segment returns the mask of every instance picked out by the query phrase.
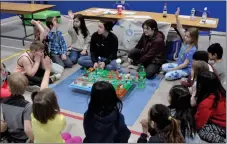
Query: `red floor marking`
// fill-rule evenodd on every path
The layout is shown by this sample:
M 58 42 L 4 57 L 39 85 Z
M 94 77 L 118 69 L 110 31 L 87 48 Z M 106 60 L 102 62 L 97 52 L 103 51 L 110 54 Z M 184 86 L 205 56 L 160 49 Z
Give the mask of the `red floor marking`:
M 69 113 L 61 112 L 61 114 L 63 114 L 65 116 L 79 120 L 83 120 L 84 118 L 83 117 L 70 114 Z M 141 132 L 133 131 L 135 130 L 130 130 L 132 134 L 140 136 L 141 134 Z

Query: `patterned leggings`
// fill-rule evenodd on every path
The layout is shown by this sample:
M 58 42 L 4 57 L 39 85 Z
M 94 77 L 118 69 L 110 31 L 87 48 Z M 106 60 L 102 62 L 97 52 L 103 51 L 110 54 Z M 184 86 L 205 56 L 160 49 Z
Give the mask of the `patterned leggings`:
M 189 75 L 189 73 L 188 73 L 183 70 L 176 70 L 168 72 L 169 70 L 178 66 L 176 63 L 165 63 L 167 64 L 163 64 L 162 67 L 162 71 L 165 72 L 166 72 L 165 77 L 166 80 L 173 80 L 182 79 L 180 78 L 185 77 Z
M 226 129 L 218 126 L 214 124 L 207 124 L 201 128 L 198 133 L 201 139 L 210 143 L 225 143 L 226 139 L 225 141 L 226 137 Z

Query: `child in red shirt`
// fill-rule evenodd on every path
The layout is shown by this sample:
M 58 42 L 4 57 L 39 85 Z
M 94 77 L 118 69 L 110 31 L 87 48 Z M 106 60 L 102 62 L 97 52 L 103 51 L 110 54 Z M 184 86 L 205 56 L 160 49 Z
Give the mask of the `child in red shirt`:
M 8 87 L 7 78 L 9 73 L 6 69 L 5 65 L 2 63 L 1 64 L 1 70 L 0 68 L 1 76 L 1 89 L 0 93 L 1 91 L 0 99 L 8 97 L 12 94 L 11 93 Z
M 223 88 L 221 83 L 219 79 L 216 74 L 212 72 L 207 71 L 199 74 L 197 78 L 197 92 L 196 94 L 197 100 L 196 102 L 198 106 L 196 114 L 195 113 L 196 126 L 198 130 L 200 138 L 204 140 L 205 141 L 212 143 L 225 143 L 226 133 L 226 90 Z

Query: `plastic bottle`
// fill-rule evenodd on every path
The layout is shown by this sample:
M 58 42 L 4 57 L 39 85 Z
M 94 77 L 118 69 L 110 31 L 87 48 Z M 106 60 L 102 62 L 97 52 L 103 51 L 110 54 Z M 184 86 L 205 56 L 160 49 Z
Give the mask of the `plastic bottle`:
M 122 63 L 121 59 L 117 59 L 116 61 L 117 65 L 117 70 L 120 74 L 121 72 L 121 61 Z
M 190 19 L 193 20 L 195 19 L 195 8 L 192 8 L 191 13 Z
M 138 87 L 140 88 L 144 88 L 145 86 L 145 81 L 146 73 L 143 65 L 140 65 L 139 71 L 138 74 Z
M 163 17 L 166 18 L 167 16 L 167 3 L 164 4 L 163 13 Z
M 101 57 L 98 57 L 98 65 L 97 72 L 99 75 L 101 68 Z
M 204 11 L 202 15 L 202 22 L 205 23 L 206 23 L 207 15 L 207 6 L 206 8 L 205 6 Z

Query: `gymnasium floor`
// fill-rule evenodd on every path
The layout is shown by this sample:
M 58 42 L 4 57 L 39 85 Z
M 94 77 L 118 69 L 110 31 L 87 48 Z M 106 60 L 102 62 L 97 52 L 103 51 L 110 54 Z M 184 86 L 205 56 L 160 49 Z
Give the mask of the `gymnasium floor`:
M 160 87 L 156 91 L 151 98 L 147 103 L 141 114 L 138 118 L 136 122 L 130 127 L 129 127 L 132 132 L 131 138 L 130 138 L 129 142 L 136 142 L 140 132 L 142 131 L 140 123 L 141 119 L 146 118 L 149 109 L 152 105 L 157 103 L 168 104 L 167 98 L 169 89 L 174 85 L 179 83 L 179 81 L 169 82 L 162 80 Z M 30 42 L 26 40 L 26 44 L 24 47 L 21 40 L 16 40 L 5 38 L 1 38 L 1 61 L 5 63 L 8 69 L 11 71 L 14 69 L 18 56 L 24 52 L 29 46 Z M 79 136 L 84 137 L 83 124 L 83 119 L 81 114 L 70 112 L 71 111 L 62 110 L 63 113 L 65 113 L 67 120 L 67 126 L 65 130 L 69 132 L 74 136 L 78 135 Z M 17 36 L 22 37 L 24 34 L 20 19 L 17 17 L 10 17 L 12 18 L 5 19 L 1 21 L 1 35 L 6 35 Z M 224 50 L 224 56 L 223 58 L 225 62 L 225 70 L 227 65 L 226 54 L 226 36 L 212 36 L 211 44 L 217 42 L 223 46 Z M 62 17 L 63 20 L 59 28 L 64 34 L 65 39 L 69 44 L 69 36 L 67 33 L 67 18 Z M 206 50 L 209 44 L 208 37 L 206 36 L 200 36 L 199 43 L 199 50 Z M 80 66 L 76 65 L 71 69 L 66 69 L 60 81 L 75 72 Z M 97 30 L 97 22 L 91 21 L 87 21 L 87 26 L 91 34 Z M 30 93 L 26 92 L 24 96 L 30 101 Z M 31 27 L 27 28 L 28 33 L 32 33 L 33 29 Z M 226 83 L 223 87 L 227 88 Z

